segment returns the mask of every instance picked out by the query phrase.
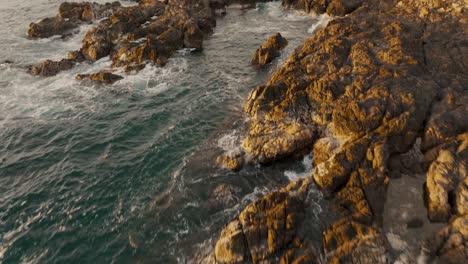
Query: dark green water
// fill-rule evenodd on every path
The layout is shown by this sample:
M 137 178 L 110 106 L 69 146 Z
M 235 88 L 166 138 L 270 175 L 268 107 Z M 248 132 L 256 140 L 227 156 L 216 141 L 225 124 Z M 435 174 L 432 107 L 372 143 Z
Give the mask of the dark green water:
M 214 167 L 213 158 L 224 149 L 235 147 L 245 122 L 242 107 L 248 91 L 265 80 L 277 64 L 262 72 L 248 66 L 252 53 L 271 33 L 280 32 L 291 42 L 281 60 L 301 42 L 318 18 L 283 11 L 278 3 L 262 4 L 251 10 L 230 9 L 227 16 L 219 19 L 215 34 L 206 41 L 204 52 L 194 54 L 181 51 L 165 68 L 150 67 L 111 86 L 92 85 L 74 81 L 77 72 L 91 72 L 111 66 L 107 58 L 92 65 L 83 65 L 52 78 L 42 79 L 29 76 L 19 67 L 46 58 L 60 58 L 68 50 L 76 49 L 86 29 L 68 41 L 56 39 L 33 41 L 26 39 L 24 32 L 29 22 L 53 14 L 60 1 L 38 1 L 34 4 L 21 4 L 8 0 L 0 0 L 1 34 L 6 37 L 0 41 L 0 58 L 13 59 L 14 65 L 0 64 L 0 263 L 186 263 L 201 249 L 210 245 L 210 239 L 218 235 L 222 226 L 246 204 L 267 191 L 287 182 L 288 177 L 304 170 L 301 162 L 290 162 L 264 168 L 251 167 L 237 173 L 223 171 Z M 212 190 L 221 183 L 230 183 L 240 191 L 235 205 L 212 207 L 208 201 Z

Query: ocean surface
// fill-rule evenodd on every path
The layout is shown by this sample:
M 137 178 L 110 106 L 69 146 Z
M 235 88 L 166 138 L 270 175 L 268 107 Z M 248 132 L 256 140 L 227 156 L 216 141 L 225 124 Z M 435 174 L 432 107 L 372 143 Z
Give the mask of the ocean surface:
M 190 263 L 194 256 L 208 250 L 224 225 L 248 203 L 295 178 L 307 176 L 312 169 L 309 155 L 302 160 L 282 162 L 271 166 L 251 166 L 237 173 L 218 169 L 214 164 L 215 156 L 238 146 L 247 121 L 242 109 L 248 92 L 254 87 L 266 81 L 268 77 L 287 57 L 325 18 L 283 10 L 279 2 L 260 4 L 255 9 L 243 10 L 238 7 L 228 8 L 228 15 L 219 18 L 214 34 L 205 41 L 203 52 L 197 53 L 181 50 L 164 68 L 149 66 L 139 73 L 131 75 L 121 73 L 125 78 L 111 86 L 85 83 L 74 80 L 77 73 L 89 73 L 110 68 L 110 59 L 104 58 L 93 64 L 85 63 L 51 78 L 37 78 L 25 73 L 24 66 L 47 59 L 61 59 L 69 51 L 78 49 L 82 39 L 90 25 L 83 25 L 77 34 L 65 40 L 58 37 L 40 40 L 29 40 L 26 35 L 29 23 L 56 14 L 60 0 L 38 0 L 32 1 L 0 0 L 0 142 L 0 263 Z M 266 70 L 258 70 L 248 65 L 252 54 L 267 37 L 278 31 L 290 41 L 281 58 Z M 235 191 L 235 197 L 225 204 L 213 204 L 212 191 L 221 184 L 229 184 Z M 313 199 L 319 212 L 321 198 L 318 191 Z

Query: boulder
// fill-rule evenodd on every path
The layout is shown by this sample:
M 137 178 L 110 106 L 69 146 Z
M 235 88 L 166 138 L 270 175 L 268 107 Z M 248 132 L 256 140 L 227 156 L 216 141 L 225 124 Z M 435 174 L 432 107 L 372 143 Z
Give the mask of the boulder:
M 97 26 L 99 27 L 94 27 L 88 31 L 83 40 L 82 45 L 81 52 L 87 61 L 93 62 L 98 60 L 109 55 L 111 51 L 113 45 L 108 35 L 106 28 L 101 25 Z
M 57 74 L 61 71 L 69 70 L 74 66 L 74 62 L 70 60 L 66 59 L 61 59 L 63 60 L 57 61 L 47 60 L 41 63 L 36 65 L 32 65 L 28 67 L 28 72 L 33 75 L 45 77 L 48 77 L 53 76 Z
M 240 151 L 235 151 L 231 152 L 225 153 L 217 157 L 216 162 L 220 167 L 234 171 L 239 171 L 244 166 L 245 162 L 244 153 Z
M 267 41 L 260 46 L 255 53 L 251 61 L 253 65 L 263 66 L 272 62 L 275 58 L 280 56 L 280 52 L 288 43 L 286 39 L 282 37 L 280 33 L 276 33 L 267 39 Z
M 304 206 L 304 201 L 310 181 L 305 181 L 301 179 L 287 186 L 282 189 L 268 194 L 257 201 L 249 205 L 240 213 L 238 217 L 225 227 L 215 247 L 215 259 L 221 263 L 242 263 L 248 259 L 255 263 L 271 260 L 278 254 L 282 255 L 285 260 L 294 258 L 301 259 L 307 259 L 311 258 L 311 254 L 307 246 L 299 242 L 302 240 L 298 236 L 298 231 L 304 218 L 304 214 L 302 210 Z
M 52 17 L 50 18 L 46 18 L 42 20 L 37 23 L 31 23 L 29 27 L 28 34 L 29 38 L 46 38 L 57 35 L 64 35 L 68 33 L 73 29 L 77 27 L 79 23 L 77 20 L 72 20 L 64 19 L 60 17 Z
M 223 230 L 220 236 L 220 238 L 217 242 L 215 248 L 215 256 L 217 263 L 224 263 L 228 264 L 235 263 L 243 263 L 247 260 L 248 256 L 247 246 L 245 236 L 242 230 L 242 227 L 239 220 L 234 220 L 227 225 Z
M 123 77 L 118 75 L 113 74 L 112 72 L 106 71 L 101 71 L 97 73 L 87 74 L 80 74 L 76 76 L 77 81 L 78 80 L 89 80 L 100 83 L 107 84 L 111 84 L 119 80 L 123 79 Z

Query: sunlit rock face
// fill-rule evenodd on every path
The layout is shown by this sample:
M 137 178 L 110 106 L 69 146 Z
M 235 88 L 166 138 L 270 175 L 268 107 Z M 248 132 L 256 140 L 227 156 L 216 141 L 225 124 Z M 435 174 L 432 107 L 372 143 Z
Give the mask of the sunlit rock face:
M 257 66 L 264 66 L 272 62 L 276 58 L 280 56 L 280 52 L 288 43 L 286 39 L 279 33 L 276 33 L 268 38 L 257 50 L 253 56 L 251 63 Z
M 256 88 L 250 93 L 244 109 L 250 118 L 248 130 L 242 144 L 243 150 L 259 163 L 269 163 L 312 148 L 314 170 L 310 177 L 335 203 L 339 217 L 324 231 L 322 247 L 324 259 L 330 263 L 354 262 L 363 263 L 386 263 L 390 258 L 387 238 L 382 233 L 381 220 L 389 177 L 390 163 L 393 174 L 401 172 L 411 149 L 418 148 L 421 158 L 411 161 L 418 167 L 405 173 L 419 173 L 427 177 L 425 192 L 429 219 L 435 221 L 452 222 L 437 235 L 437 245 L 427 250 L 432 257 L 447 259 L 453 254 L 459 263 L 467 261 L 463 234 L 467 201 L 467 92 L 468 75 L 462 62 L 468 59 L 464 42 L 466 38 L 466 4 L 462 1 L 293 1 L 283 1 L 284 6 L 309 12 L 326 13 L 335 16 L 327 26 L 305 41 L 273 75 L 267 83 Z M 259 209 L 253 204 L 239 215 L 240 220 L 247 210 L 257 215 L 267 213 L 270 207 Z M 275 252 L 281 252 L 294 242 L 286 235 L 287 245 L 262 248 Z M 251 249 L 250 259 L 258 263 L 260 250 Z M 268 254 L 264 253 L 261 259 L 267 259 Z M 285 202 L 277 200 L 277 207 Z

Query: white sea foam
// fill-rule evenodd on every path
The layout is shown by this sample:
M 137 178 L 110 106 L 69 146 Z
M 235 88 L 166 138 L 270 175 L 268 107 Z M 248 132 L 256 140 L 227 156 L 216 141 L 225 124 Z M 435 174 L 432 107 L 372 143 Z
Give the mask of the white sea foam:
M 402 239 L 399 235 L 390 232 L 386 234 L 387 239 L 389 242 L 392 248 L 398 251 L 402 251 L 408 248 L 408 244 L 403 240 Z
M 291 171 L 289 170 L 284 172 L 285 176 L 291 181 L 292 181 L 296 180 L 300 178 L 304 178 L 311 175 L 313 170 L 312 163 L 312 155 L 310 154 L 306 156 L 305 156 L 302 162 L 302 164 L 304 168 L 302 171 Z
M 255 187 L 253 191 L 242 198 L 239 203 L 235 204 L 233 207 L 224 209 L 224 210 L 219 213 L 223 214 L 230 214 L 234 212 L 238 212 L 241 208 L 243 208 L 249 204 L 256 201 L 271 191 L 266 187 L 262 186 L 264 187 Z
M 313 34 L 317 31 L 325 27 L 331 19 L 331 17 L 326 14 L 322 14 L 316 17 L 317 21 L 318 22 L 313 23 L 311 27 L 309 28 L 307 32 L 311 34 Z
M 230 133 L 224 135 L 218 139 L 217 146 L 222 149 L 226 152 L 230 152 L 235 151 L 239 149 L 239 144 L 240 136 L 237 131 L 238 130 L 234 130 Z
M 188 65 L 187 58 L 181 57 L 176 57 L 170 59 L 167 65 L 163 67 L 147 64 L 145 68 L 137 73 L 129 74 L 124 73 L 122 70 L 115 72 L 124 76 L 125 78 L 114 84 L 119 87 L 126 87 L 131 91 L 138 90 L 143 92 L 148 95 L 154 95 L 166 91 L 171 85 L 175 84 L 183 78 L 188 69 Z

